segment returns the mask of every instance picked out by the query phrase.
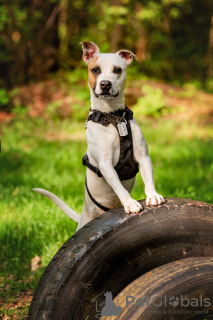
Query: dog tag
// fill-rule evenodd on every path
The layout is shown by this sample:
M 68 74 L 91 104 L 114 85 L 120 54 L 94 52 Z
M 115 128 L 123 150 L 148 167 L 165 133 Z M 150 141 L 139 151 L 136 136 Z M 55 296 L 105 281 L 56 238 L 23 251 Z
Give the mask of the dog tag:
M 126 123 L 125 122 L 121 122 L 117 124 L 118 129 L 119 133 L 120 136 L 124 136 L 128 135 L 128 131 L 126 125 Z

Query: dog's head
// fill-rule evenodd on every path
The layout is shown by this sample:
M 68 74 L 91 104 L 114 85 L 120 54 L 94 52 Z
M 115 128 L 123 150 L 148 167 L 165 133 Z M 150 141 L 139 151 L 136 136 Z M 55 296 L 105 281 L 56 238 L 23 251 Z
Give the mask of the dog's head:
M 83 60 L 88 64 L 88 69 L 89 85 L 93 92 L 96 98 L 100 98 L 106 100 L 112 99 L 118 97 L 123 90 L 125 86 L 126 80 L 126 74 L 127 66 L 134 60 L 132 59 L 137 57 L 130 51 L 126 50 L 121 50 L 115 53 L 105 53 L 101 54 L 98 47 L 95 43 L 86 41 L 81 43 L 83 50 Z

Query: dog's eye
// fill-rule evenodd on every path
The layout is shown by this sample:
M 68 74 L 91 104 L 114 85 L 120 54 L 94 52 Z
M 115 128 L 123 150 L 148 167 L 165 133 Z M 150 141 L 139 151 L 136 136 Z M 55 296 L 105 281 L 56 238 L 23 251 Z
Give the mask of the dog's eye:
M 120 67 L 114 67 L 114 68 L 113 72 L 117 74 L 121 74 L 122 70 Z
M 94 74 L 100 74 L 101 72 L 100 68 L 98 67 L 96 67 L 91 70 Z

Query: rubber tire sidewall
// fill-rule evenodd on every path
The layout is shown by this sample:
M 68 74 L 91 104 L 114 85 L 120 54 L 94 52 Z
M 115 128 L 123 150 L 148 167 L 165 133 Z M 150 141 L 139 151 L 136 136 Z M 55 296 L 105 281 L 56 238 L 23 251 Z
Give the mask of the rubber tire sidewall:
M 127 215 L 121 207 L 106 213 L 90 222 L 76 233 L 59 251 L 47 267 L 35 293 L 30 310 L 30 319 L 78 320 L 83 319 L 94 320 L 97 312 L 95 298 L 98 306 L 102 300 L 101 296 L 96 298 L 100 294 L 106 291 L 111 291 L 114 297 L 130 283 L 138 277 L 154 268 L 169 262 L 190 257 L 213 256 L 213 218 L 211 205 L 192 200 L 167 198 L 164 205 L 156 207 L 146 207 L 143 215 Z M 141 200 L 142 205 L 146 203 Z

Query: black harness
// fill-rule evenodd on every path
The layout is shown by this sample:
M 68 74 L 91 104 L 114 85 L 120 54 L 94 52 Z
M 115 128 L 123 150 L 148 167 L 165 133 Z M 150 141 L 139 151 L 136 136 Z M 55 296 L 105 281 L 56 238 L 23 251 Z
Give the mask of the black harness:
M 120 141 L 120 154 L 118 162 L 114 168 L 117 172 L 118 176 L 121 181 L 126 180 L 132 179 L 137 174 L 139 170 L 138 165 L 134 159 L 133 150 L 133 144 L 131 128 L 130 124 L 130 120 L 133 119 L 133 112 L 129 108 L 125 106 L 125 109 L 120 109 L 113 113 L 103 113 L 99 111 L 95 110 L 90 114 L 87 121 L 92 121 L 100 124 L 104 126 L 111 124 L 115 127 L 118 132 L 119 137 Z M 91 164 L 88 157 L 86 152 L 82 160 L 83 165 L 86 166 L 100 177 L 103 177 L 99 169 Z M 86 187 L 88 194 L 94 203 L 100 208 L 105 211 L 111 210 L 99 204 L 92 196 L 89 191 L 86 180 Z

